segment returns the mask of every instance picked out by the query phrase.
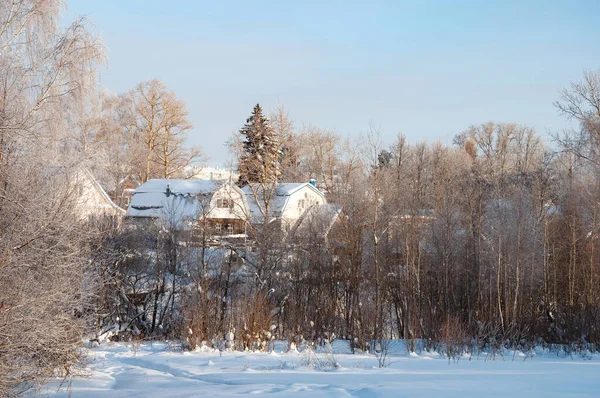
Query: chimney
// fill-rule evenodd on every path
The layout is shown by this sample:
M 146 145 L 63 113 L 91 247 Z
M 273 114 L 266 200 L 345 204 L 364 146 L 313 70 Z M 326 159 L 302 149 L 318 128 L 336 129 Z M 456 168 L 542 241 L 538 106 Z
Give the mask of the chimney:
M 170 184 L 168 183 L 166 187 L 166 196 L 169 197 L 171 193 Z
M 309 181 L 309 182 L 312 186 L 316 188 L 316 180 L 311 178 Z

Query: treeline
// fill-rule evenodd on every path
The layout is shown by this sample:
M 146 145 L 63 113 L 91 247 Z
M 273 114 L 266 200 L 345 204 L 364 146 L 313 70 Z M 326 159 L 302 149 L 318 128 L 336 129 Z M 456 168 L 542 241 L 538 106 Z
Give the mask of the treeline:
M 408 144 L 401 134 L 391 146 L 383 147 L 377 131 L 370 130 L 363 140 L 352 143 L 333 132 L 310 127 L 295 132 L 289 117 L 281 109 L 268 121 L 257 106 L 245 125 L 236 148 L 244 166 L 239 169 L 246 181 L 260 184 L 315 179 L 330 201 L 343 209 L 332 227 L 323 219 L 314 218 L 302 236 L 291 237 L 269 221 L 252 225 L 252 239 L 245 244 L 184 245 L 181 232 L 164 222 L 115 236 L 116 240 L 127 239 L 128 244 L 111 242 L 112 247 L 127 248 L 124 262 L 115 257 L 112 273 L 122 276 L 117 302 L 113 306 L 111 326 L 117 318 L 128 327 L 120 329 L 122 338 L 166 336 L 183 340 L 191 348 L 203 344 L 216 347 L 226 344 L 241 349 L 264 349 L 273 338 L 295 341 L 325 341 L 335 337 L 349 339 L 357 348 L 366 349 L 372 340 L 399 338 L 408 340 L 423 339 L 430 348 L 454 342 L 464 348 L 499 349 L 507 344 L 523 348 L 538 344 L 562 344 L 583 349 L 595 348 L 599 342 L 600 265 L 596 248 L 599 243 L 598 167 L 594 159 L 594 130 L 577 136 L 587 140 L 585 157 L 565 145 L 558 151 L 547 147 L 530 127 L 492 122 L 458 133 L 451 147 L 440 144 Z M 269 147 L 251 141 L 253 127 L 274 144 L 267 154 L 253 149 Z M 587 81 L 600 86 L 600 74 L 595 74 Z M 277 163 L 277 172 L 268 167 Z

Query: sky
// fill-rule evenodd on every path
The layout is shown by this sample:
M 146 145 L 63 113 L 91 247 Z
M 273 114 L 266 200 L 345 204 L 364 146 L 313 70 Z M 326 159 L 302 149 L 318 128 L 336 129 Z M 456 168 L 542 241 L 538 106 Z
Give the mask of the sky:
M 489 121 L 522 123 L 532 127 L 549 141 L 548 133 L 566 128 L 570 123 L 553 106 L 559 90 L 580 79 L 584 70 L 600 70 L 600 1 L 495 1 L 491 0 L 453 1 L 298 1 L 70 0 L 62 19 L 63 25 L 82 15 L 88 16 L 107 48 L 108 62 L 101 72 L 100 81 L 103 88 L 115 92 L 126 92 L 142 81 L 159 78 L 185 102 L 193 128 L 187 143 L 202 147 L 212 166 L 223 166 L 230 160 L 224 142 L 240 129 L 257 102 L 268 112 L 283 106 L 298 129 L 310 125 L 333 130 L 343 136 L 354 137 L 365 133 L 372 125 L 380 131 L 384 146 L 391 144 L 401 131 L 411 143 L 440 141 L 450 145 L 454 136 L 472 125 Z

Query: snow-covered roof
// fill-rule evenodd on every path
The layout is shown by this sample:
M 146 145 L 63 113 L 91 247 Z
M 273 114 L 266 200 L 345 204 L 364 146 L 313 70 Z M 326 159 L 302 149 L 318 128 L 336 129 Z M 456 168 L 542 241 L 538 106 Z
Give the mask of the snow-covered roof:
M 268 212 L 269 222 L 282 215 L 285 209 L 291 195 L 305 187 L 308 187 L 316 193 L 324 198 L 324 194 L 315 187 L 309 183 L 278 183 L 274 185 L 268 184 L 264 186 L 260 184 L 254 183 L 243 187 L 242 190 L 246 196 L 249 209 L 249 218 L 251 222 L 262 222 L 266 214 L 266 207 L 268 203 Z
M 292 194 L 305 186 L 310 185 L 311 187 L 313 186 L 308 183 L 278 183 L 276 187 L 276 194 L 279 196 L 288 196 L 292 195 Z
M 196 217 L 199 209 L 197 195 L 201 194 L 205 194 L 209 195 L 214 193 L 225 181 L 166 179 L 152 179 L 136 188 L 127 212 L 127 216 L 132 217 L 169 218 L 169 219 L 179 221 L 185 218 L 192 218 Z
M 294 238 L 301 238 L 309 236 L 317 236 L 321 238 L 325 238 L 340 216 L 342 211 L 342 206 L 335 204 L 318 204 L 310 207 L 297 222 L 289 235 Z

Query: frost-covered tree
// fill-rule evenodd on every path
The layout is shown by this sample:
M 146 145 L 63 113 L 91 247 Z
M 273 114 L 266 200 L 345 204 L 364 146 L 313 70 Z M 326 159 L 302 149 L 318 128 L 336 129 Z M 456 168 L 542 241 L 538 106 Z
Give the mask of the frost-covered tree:
M 264 115 L 261 107 L 258 103 L 254 108 L 250 117 L 246 120 L 246 124 L 240 129 L 240 133 L 244 136 L 242 144 L 243 150 L 240 156 L 239 161 L 240 182 L 243 186 L 249 183 L 258 183 L 262 184 L 276 182 L 280 173 L 280 144 L 279 139 L 271 125 L 268 118 Z
M 0 1 L 0 337 L 0 396 L 13 396 L 51 376 L 68 373 L 80 358 L 80 345 L 89 314 L 88 307 L 94 284 L 89 272 L 90 267 L 86 239 L 93 236 L 93 230 L 81 222 L 77 209 L 77 190 L 74 183 L 78 164 L 82 163 L 82 151 L 74 150 L 79 111 L 95 88 L 96 66 L 103 58 L 103 49 L 99 40 L 88 31 L 85 20 L 79 19 L 64 29 L 58 26 L 63 1 L 51 0 Z

